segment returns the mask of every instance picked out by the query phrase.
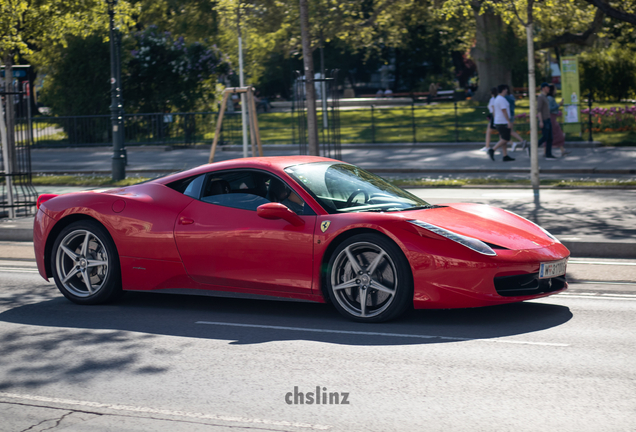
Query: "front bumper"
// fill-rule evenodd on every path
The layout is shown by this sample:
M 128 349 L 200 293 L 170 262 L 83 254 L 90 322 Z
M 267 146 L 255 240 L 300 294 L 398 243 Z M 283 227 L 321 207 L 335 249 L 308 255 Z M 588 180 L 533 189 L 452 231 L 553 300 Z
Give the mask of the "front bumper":
M 467 308 L 496 305 L 516 302 L 548 296 L 566 290 L 568 286 L 565 275 L 549 279 L 538 279 L 538 274 L 541 263 L 561 260 L 569 256 L 569 251 L 561 244 L 556 242 L 548 247 L 524 250 L 497 250 L 497 256 L 489 257 L 473 253 L 467 254 L 462 252 L 460 256 L 433 256 L 428 253 L 409 257 L 412 267 L 414 279 L 414 308 L 419 309 L 456 308 Z

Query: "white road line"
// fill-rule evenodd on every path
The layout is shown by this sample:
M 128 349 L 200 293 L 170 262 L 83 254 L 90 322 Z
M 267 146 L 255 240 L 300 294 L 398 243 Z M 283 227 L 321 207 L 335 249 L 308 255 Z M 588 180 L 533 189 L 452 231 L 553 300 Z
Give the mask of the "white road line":
M 567 283 L 574 284 L 595 284 L 616 285 L 636 285 L 636 282 L 632 282 L 610 281 L 604 281 L 582 280 L 576 280 L 570 279 Z
M 38 273 L 37 269 L 30 268 L 8 267 L 0 267 L 0 272 L 7 272 L 34 273 Z
M 566 296 L 570 295 L 591 296 L 604 296 L 617 297 L 636 298 L 636 295 L 630 294 L 621 294 L 611 293 L 589 292 L 576 292 L 576 293 L 565 292 L 560 294 L 560 295 L 564 295 Z
M 570 344 L 522 341 L 495 339 L 469 338 L 451 337 L 431 335 L 421 335 L 392 333 L 370 332 L 340 330 L 322 329 L 293 327 L 262 325 L 217 322 L 201 321 L 197 321 L 196 324 L 214 325 L 223 326 L 270 329 L 279 330 L 298 331 L 320 333 L 345 334 L 367 336 L 396 337 L 423 339 L 436 339 L 460 341 L 474 341 L 517 344 L 566 347 Z
M 19 394 L 0 392 L 0 397 L 49 403 L 54 403 L 86 407 L 107 409 L 121 411 L 163 415 L 229 422 L 245 423 L 278 426 L 292 427 L 321 430 L 329 430 L 332 426 L 294 422 L 250 418 L 220 415 L 158 409 L 147 407 L 131 406 L 65 399 L 31 395 Z
M 636 298 L 624 296 L 620 297 L 619 296 L 597 295 L 593 296 L 589 295 L 565 294 L 564 292 L 563 294 L 559 294 L 551 297 L 570 298 L 586 299 L 603 300 L 611 300 L 632 301 L 636 301 Z M 537 299 L 540 300 L 542 299 Z
M 567 264 L 582 264 L 603 265 L 625 266 L 636 266 L 636 263 L 628 262 L 608 262 L 604 261 L 604 262 L 597 261 L 581 260 L 573 259 L 569 259 Z

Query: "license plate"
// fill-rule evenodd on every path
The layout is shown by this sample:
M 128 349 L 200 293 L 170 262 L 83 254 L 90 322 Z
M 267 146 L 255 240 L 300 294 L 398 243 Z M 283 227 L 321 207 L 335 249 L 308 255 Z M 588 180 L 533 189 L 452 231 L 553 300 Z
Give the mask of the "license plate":
M 543 279 L 557 277 L 565 274 L 566 272 L 567 259 L 563 259 L 563 260 L 551 262 L 543 263 L 540 264 L 539 279 Z

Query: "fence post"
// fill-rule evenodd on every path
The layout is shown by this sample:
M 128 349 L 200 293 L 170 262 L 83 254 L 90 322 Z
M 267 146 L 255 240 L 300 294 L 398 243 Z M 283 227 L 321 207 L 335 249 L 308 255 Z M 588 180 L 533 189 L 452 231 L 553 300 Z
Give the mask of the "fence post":
M 588 115 L 589 135 L 589 141 L 591 142 L 593 141 L 592 130 L 592 94 L 591 91 L 588 95 Z
M 459 142 L 458 131 L 458 111 L 457 113 L 458 108 L 457 106 L 457 102 L 455 99 L 454 104 L 455 122 L 455 134 L 456 142 Z
M 372 139 L 372 143 L 375 144 L 375 132 L 374 113 L 374 106 L 372 103 L 371 108 L 371 123 Z
M 412 126 L 413 140 L 413 144 L 417 143 L 416 134 L 416 128 L 414 116 L 414 100 L 412 99 L 411 109 L 412 117 Z
M 73 117 L 73 143 L 77 145 L 79 140 L 78 139 L 77 117 Z

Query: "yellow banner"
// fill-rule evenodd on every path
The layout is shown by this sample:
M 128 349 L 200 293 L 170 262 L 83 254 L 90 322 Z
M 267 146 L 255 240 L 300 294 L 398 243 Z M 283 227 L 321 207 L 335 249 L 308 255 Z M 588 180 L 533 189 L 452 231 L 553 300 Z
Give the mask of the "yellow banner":
M 577 56 L 565 56 L 561 58 L 561 76 L 563 104 L 563 114 L 562 112 L 563 129 L 565 133 L 575 134 L 580 136 L 582 131 L 581 126 L 581 115 L 580 110 L 581 98 L 579 80 L 579 65 Z

